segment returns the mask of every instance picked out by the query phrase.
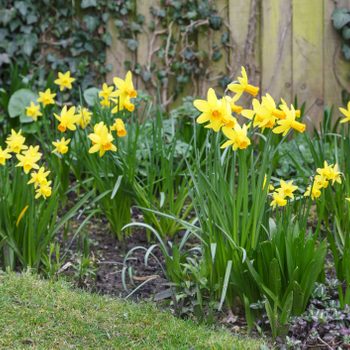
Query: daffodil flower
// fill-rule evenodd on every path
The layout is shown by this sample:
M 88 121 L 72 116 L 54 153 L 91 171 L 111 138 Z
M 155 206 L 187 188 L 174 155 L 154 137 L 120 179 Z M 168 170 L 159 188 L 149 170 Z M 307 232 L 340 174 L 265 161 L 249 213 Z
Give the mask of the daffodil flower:
M 72 89 L 72 84 L 75 80 L 75 78 L 73 78 L 69 75 L 71 74 L 70 71 L 68 71 L 64 73 L 59 72 L 58 74 L 58 78 L 53 82 L 60 87 L 60 91 L 62 91 L 65 89 Z
M 62 140 L 58 140 L 53 142 L 52 143 L 55 148 L 52 152 L 62 154 L 62 155 L 67 153 L 69 149 L 68 146 L 69 142 L 70 144 L 71 139 L 67 139 L 67 141 L 64 137 L 60 139 Z
M 246 149 L 251 143 L 250 139 L 247 136 L 247 125 L 243 125 L 243 127 L 242 127 L 238 124 L 236 124 L 234 128 L 223 127 L 222 131 L 223 131 L 224 134 L 229 140 L 224 143 L 221 147 L 222 148 L 226 148 L 230 146 L 231 146 L 234 151 L 238 149 Z
M 102 122 L 100 122 L 94 126 L 94 133 L 89 134 L 88 136 L 89 138 L 92 142 L 93 146 L 89 149 L 89 153 L 92 153 L 99 152 L 99 156 L 102 157 L 105 153 L 107 151 L 115 151 L 117 150 L 116 146 L 112 143 L 113 139 L 114 139 L 112 135 L 108 130 L 107 126 Z
M 73 106 L 68 109 L 66 105 L 62 108 L 60 115 L 58 115 L 54 113 L 55 118 L 60 122 L 58 126 L 58 130 L 61 132 L 65 132 L 68 129 L 73 131 L 77 129 L 75 124 L 79 121 L 80 117 L 79 116 L 75 114 L 75 107 Z
M 214 90 L 215 89 L 210 88 L 207 93 L 207 100 L 202 100 L 198 99 L 193 102 L 194 106 L 202 113 L 197 119 L 197 123 L 201 124 L 209 122 L 206 127 L 210 128 L 217 132 L 219 131 L 221 127 L 230 123 L 234 126 L 236 120 L 231 114 L 231 108 L 229 103 L 226 98 L 218 99 Z
M 52 90 L 48 89 L 43 92 L 39 92 L 39 97 L 37 100 L 37 102 L 41 103 L 45 106 L 53 104 L 55 104 L 54 98 L 56 95 L 56 93 L 51 93 L 51 91 Z
M 118 77 L 114 77 L 113 81 L 117 89 L 117 90 L 112 93 L 112 101 L 116 103 L 116 106 L 112 109 L 111 113 L 116 113 L 121 110 L 126 109 L 131 112 L 133 111 L 135 107 L 131 100 L 137 97 L 137 92 L 134 87 L 132 80 L 132 72 L 128 71 L 124 80 Z
M 27 184 L 33 184 L 35 189 L 39 186 L 47 184 L 47 178 L 50 173 L 50 171 L 46 171 L 44 167 L 40 167 L 38 171 L 36 172 L 34 171 L 30 173 L 31 178 L 28 182 Z
M 254 97 L 256 97 L 259 91 L 259 87 L 254 86 L 250 84 L 249 85 L 247 74 L 245 69 L 242 65 L 241 70 L 241 75 L 243 76 L 236 78 L 238 79 L 238 83 L 234 83 L 234 82 L 228 85 L 227 88 L 231 91 L 237 94 L 242 95 L 244 91 L 245 92 L 253 96 Z
M 39 152 L 39 146 L 30 146 L 28 150 L 23 151 L 23 154 L 17 154 L 16 156 L 19 161 L 19 163 L 15 166 L 18 167 L 23 167 L 24 173 L 28 174 L 31 169 L 39 169 L 39 165 L 35 164 L 41 159 L 42 153 Z
M 288 107 L 282 106 L 283 110 L 286 114 L 286 118 L 281 120 L 277 121 L 278 126 L 273 129 L 272 131 L 277 134 L 282 134 L 282 136 L 284 136 L 291 130 L 289 129 L 293 129 L 301 133 L 305 132 L 306 126 L 306 125 L 295 120 L 296 116 L 295 114 L 295 110 L 293 106 L 292 105 L 290 110 L 289 111 Z
M 342 123 L 350 122 L 350 100 L 347 105 L 347 109 L 341 107 L 340 106 L 339 111 L 346 117 L 344 118 L 339 122 Z
M 283 207 L 287 205 L 287 199 L 286 201 L 284 194 L 279 191 L 275 191 L 272 195 L 273 200 L 271 201 L 270 206 L 272 206 L 274 210 L 277 207 L 275 206 Z
M 0 165 L 5 165 L 6 161 L 11 158 L 11 156 L 10 152 L 8 148 L 4 149 L 3 150 L 1 146 L 0 147 Z
M 30 117 L 31 118 L 35 121 L 37 121 L 37 118 L 40 116 L 42 116 L 42 113 L 40 111 L 40 105 L 36 105 L 33 101 L 32 103 L 31 101 L 30 106 L 26 107 L 26 116 Z
M 24 144 L 25 142 L 25 137 L 21 135 L 21 129 L 17 134 L 16 131 L 12 129 L 11 131 L 11 135 L 8 136 L 6 140 L 6 143 L 10 152 L 17 153 L 17 154 L 24 150 L 28 148 L 29 147 Z
M 127 135 L 127 131 L 126 130 L 125 125 L 122 119 L 118 118 L 116 118 L 113 125 L 111 126 L 110 130 L 112 131 L 116 131 L 118 137 L 125 137 Z

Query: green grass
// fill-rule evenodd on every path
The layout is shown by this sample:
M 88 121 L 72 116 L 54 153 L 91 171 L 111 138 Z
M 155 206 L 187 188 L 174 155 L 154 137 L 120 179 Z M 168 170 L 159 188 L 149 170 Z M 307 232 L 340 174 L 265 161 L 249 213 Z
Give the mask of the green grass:
M 223 330 L 214 330 L 207 327 L 198 325 L 193 322 L 177 319 L 169 313 L 160 311 L 150 304 L 137 304 L 72 289 L 67 283 L 61 281 L 57 282 L 44 281 L 28 273 L 20 275 L 12 273 L 0 273 L 0 349 L 132 349 L 258 349 L 263 342 L 243 337 L 235 337 Z

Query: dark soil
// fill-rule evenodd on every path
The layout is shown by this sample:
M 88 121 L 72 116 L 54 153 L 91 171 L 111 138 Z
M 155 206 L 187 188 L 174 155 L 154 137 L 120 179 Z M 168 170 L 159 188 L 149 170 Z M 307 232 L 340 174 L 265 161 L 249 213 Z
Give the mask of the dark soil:
M 169 288 L 159 263 L 153 258 L 148 259 L 148 265 L 146 266 L 144 260 L 145 254 L 145 250 L 139 249 L 133 251 L 127 264 L 127 269 L 124 273 L 127 290 L 124 288 L 122 280 L 125 256 L 133 247 L 143 247 L 147 249 L 152 244 L 147 241 L 145 230 L 133 228 L 133 234 L 125 238 L 124 242 L 119 242 L 110 230 L 106 221 L 98 218 L 93 218 L 86 226 L 84 230 L 85 246 L 87 241 L 89 245 L 89 254 L 90 266 L 86 267 L 80 275 L 78 266 L 80 261 L 81 253 L 76 253 L 83 250 L 84 244 L 81 239 L 72 242 L 68 252 L 68 258 L 65 262 L 65 267 L 62 268 L 64 274 L 70 278 L 80 287 L 103 294 L 114 295 L 120 297 L 126 297 L 131 294 L 129 297 L 134 300 L 146 300 L 152 299 L 156 294 Z M 59 239 L 63 247 L 63 251 L 68 247 L 74 232 L 80 224 L 80 222 L 73 222 L 69 230 L 71 233 L 64 240 L 62 236 Z M 156 248 L 153 252 L 162 264 L 163 260 L 161 253 Z M 129 269 L 132 269 L 132 278 L 129 277 Z M 144 284 L 135 291 L 133 290 L 142 284 Z

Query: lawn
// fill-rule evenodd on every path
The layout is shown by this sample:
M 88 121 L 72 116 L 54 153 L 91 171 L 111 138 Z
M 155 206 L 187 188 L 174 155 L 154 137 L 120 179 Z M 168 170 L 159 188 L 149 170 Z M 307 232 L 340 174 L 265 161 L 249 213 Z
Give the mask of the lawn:
M 28 273 L 19 275 L 13 273 L 0 275 L 0 349 L 7 349 L 166 349 L 259 349 L 262 341 L 233 336 L 228 332 L 221 329 L 215 330 L 204 326 L 198 325 L 191 321 L 177 319 L 168 312 L 161 312 L 151 305 L 146 303 L 138 304 L 133 303 L 72 289 L 67 283 L 61 281 L 55 282 L 44 281 Z

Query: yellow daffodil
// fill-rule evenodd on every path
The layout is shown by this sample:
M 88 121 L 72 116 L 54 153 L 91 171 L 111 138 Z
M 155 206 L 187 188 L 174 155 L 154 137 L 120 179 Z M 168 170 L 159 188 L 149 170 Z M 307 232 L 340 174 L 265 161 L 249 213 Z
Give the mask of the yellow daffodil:
M 67 141 L 64 137 L 60 139 L 62 140 L 57 140 L 53 142 L 52 143 L 55 148 L 52 152 L 62 154 L 62 155 L 67 153 L 69 149 L 68 146 L 69 142 L 70 144 L 71 139 L 67 139 Z
M 232 112 L 238 114 L 240 114 L 242 112 L 243 108 L 242 106 L 236 104 L 236 103 L 240 97 L 240 95 L 239 94 L 235 94 L 233 97 L 227 96 L 225 96 L 225 99 L 229 102 L 231 109 Z
M 261 103 L 256 99 L 253 99 L 252 104 L 253 108 L 252 110 L 248 109 L 243 110 L 241 113 L 243 116 L 251 120 L 253 120 L 253 126 L 255 127 L 257 126 L 263 129 L 268 128 L 273 128 L 275 124 L 276 120 L 276 117 Z
M 131 112 L 133 111 L 135 107 L 131 100 L 132 99 L 137 97 L 137 92 L 134 87 L 132 80 L 132 72 L 128 71 L 124 80 L 118 77 L 114 77 L 113 81 L 117 89 L 117 90 L 112 93 L 112 101 L 116 103 L 116 106 L 112 109 L 112 113 L 116 113 L 121 110 L 126 109 Z
M 51 196 L 52 192 L 52 190 L 51 185 L 52 181 L 48 181 L 48 182 L 40 184 L 38 188 L 36 190 L 36 194 L 35 198 L 37 199 L 41 197 L 45 198 L 45 199 Z
M 34 186 L 34 188 L 37 188 L 39 186 L 41 186 L 47 184 L 47 178 L 50 173 L 50 171 L 45 171 L 45 168 L 41 166 L 37 172 L 34 171 L 30 173 L 31 178 L 28 182 L 27 184 L 33 184 Z
M 247 136 L 247 126 L 245 125 L 242 127 L 238 124 L 237 123 L 233 129 L 232 128 L 224 127 L 222 130 L 224 134 L 229 140 L 224 143 L 221 147 L 222 148 L 228 148 L 226 147 L 232 146 L 233 151 L 234 150 L 241 149 L 246 149 L 251 143 L 250 139 Z
M 123 120 L 119 118 L 116 118 L 113 125 L 111 126 L 110 130 L 112 131 L 116 131 L 118 137 L 124 137 L 128 134 L 127 133 Z
M 304 197 L 310 197 L 311 195 L 311 199 L 314 200 L 320 197 L 322 193 L 321 192 L 321 188 L 315 181 L 314 184 L 311 186 L 310 184 L 307 188 L 304 194 Z
M 275 210 L 276 206 L 282 207 L 287 205 L 287 201 L 284 196 L 280 191 L 275 191 L 272 195 L 273 200 L 271 201 L 270 206 L 272 206 Z
M 340 183 L 342 182 L 341 177 L 341 173 L 339 170 L 338 164 L 336 164 L 333 166 L 332 164 L 328 165 L 327 161 L 324 161 L 324 167 L 322 168 L 317 168 L 317 170 L 316 170 L 319 175 L 323 176 L 323 178 L 327 180 L 332 182 L 332 184 L 333 186 L 335 182 Z
M 100 122 L 94 126 L 94 133 L 89 134 L 89 138 L 92 142 L 93 146 L 89 149 L 89 153 L 92 153 L 99 152 L 99 156 L 102 157 L 105 153 L 107 151 L 115 151 L 117 150 L 116 146 L 112 143 L 113 139 L 114 139 L 112 135 L 108 130 L 107 126 L 102 122 Z
M 39 169 L 39 165 L 35 164 L 41 159 L 42 154 L 39 151 L 39 146 L 30 146 L 28 150 L 23 151 L 23 154 L 17 154 L 16 158 L 20 161 L 19 162 L 16 166 L 17 167 L 23 167 L 24 173 L 28 174 L 30 170 L 35 169 Z
M 65 89 L 72 89 L 72 84 L 75 80 L 75 78 L 73 78 L 69 75 L 71 74 L 70 71 L 68 71 L 64 73 L 59 72 L 58 74 L 58 78 L 53 82 L 60 87 L 60 91 L 62 91 Z
M 4 149 L 3 150 L 1 146 L 0 147 L 0 165 L 5 165 L 6 161 L 11 158 L 10 152 L 8 148 Z
M 40 116 L 42 116 L 42 113 L 40 111 L 40 105 L 36 105 L 33 101 L 32 103 L 31 101 L 30 106 L 26 107 L 26 116 L 30 117 L 31 118 L 35 121 L 37 121 L 37 118 Z
M 262 189 L 264 190 L 266 186 L 267 180 L 267 176 L 266 173 L 264 177 Z M 274 190 L 274 186 L 270 183 L 268 187 L 268 191 L 270 192 Z
M 26 138 L 21 135 L 21 129 L 17 134 L 16 131 L 12 129 L 11 131 L 11 135 L 8 136 L 6 140 L 6 143 L 10 152 L 17 153 L 17 154 L 24 150 L 28 148 L 24 143 Z
M 329 183 L 329 182 L 325 176 L 320 174 L 318 175 L 316 175 L 314 181 L 316 185 L 320 188 L 327 188 Z
M 298 188 L 297 186 L 293 185 L 293 180 L 286 182 L 284 180 L 280 180 L 280 187 L 278 190 L 278 192 L 282 194 L 284 198 L 289 198 L 294 199 L 294 194 L 293 194 Z
M 111 105 L 111 101 L 109 99 L 105 99 L 105 98 L 101 100 L 100 101 L 100 105 L 104 107 L 110 107 Z
M 87 108 L 79 106 L 77 116 L 79 118 L 77 122 L 82 129 L 85 129 L 89 124 L 91 120 L 92 114 Z
M 282 110 L 286 113 L 286 117 L 284 119 L 280 120 L 277 121 L 278 126 L 275 127 L 272 131 L 277 134 L 281 134 L 284 136 L 288 133 L 290 129 L 293 129 L 301 133 L 305 132 L 306 126 L 306 125 L 295 120 L 296 116 L 295 114 L 295 110 L 293 106 L 292 105 L 290 110 L 288 107 L 282 106 Z
M 193 103 L 196 108 L 201 112 L 201 114 L 196 121 L 200 124 L 208 122 L 210 123 L 206 126 L 212 129 L 216 132 L 218 132 L 222 126 L 226 125 L 231 123 L 233 127 L 236 123 L 236 119 L 231 115 L 231 108 L 229 103 L 226 98 L 218 99 L 214 90 L 210 88 L 207 94 L 207 100 L 195 100 Z
M 102 90 L 100 90 L 99 95 L 99 97 L 108 100 L 112 95 L 112 91 L 113 93 L 114 87 L 112 86 L 108 86 L 105 82 L 102 86 Z
M 280 103 L 279 107 L 282 111 L 284 114 L 284 118 L 282 118 L 283 120 L 286 116 L 286 113 L 284 112 L 287 108 L 289 110 L 288 104 L 286 102 L 282 97 L 281 100 L 281 105 Z M 301 110 L 299 109 L 295 109 L 296 108 L 292 105 L 291 104 L 291 109 L 292 107 L 294 108 L 295 112 L 295 114 L 296 118 L 300 118 L 301 114 Z
M 344 118 L 339 122 L 342 123 L 350 122 L 350 100 L 347 105 L 347 109 L 341 107 L 340 106 L 339 111 L 346 117 Z
M 79 116 L 75 114 L 75 107 L 73 106 L 68 109 L 66 105 L 62 108 L 60 115 L 54 114 L 55 118 L 61 123 L 58 125 L 58 129 L 60 132 L 64 132 L 68 129 L 73 131 L 77 129 L 75 124 L 79 121 Z
M 56 93 L 51 93 L 51 90 L 49 89 L 47 89 L 43 92 L 39 92 L 39 97 L 37 100 L 37 102 L 44 104 L 42 105 L 45 106 L 50 105 L 55 103 L 54 99 L 56 95 Z
M 227 88 L 231 91 L 237 94 L 242 95 L 244 91 L 245 92 L 253 96 L 254 97 L 256 97 L 259 91 L 259 87 L 254 86 L 250 84 L 249 85 L 247 74 L 245 69 L 242 65 L 241 69 L 241 73 L 242 77 L 238 77 L 238 83 L 234 83 L 229 84 Z

